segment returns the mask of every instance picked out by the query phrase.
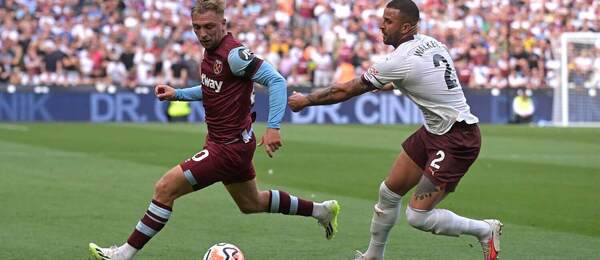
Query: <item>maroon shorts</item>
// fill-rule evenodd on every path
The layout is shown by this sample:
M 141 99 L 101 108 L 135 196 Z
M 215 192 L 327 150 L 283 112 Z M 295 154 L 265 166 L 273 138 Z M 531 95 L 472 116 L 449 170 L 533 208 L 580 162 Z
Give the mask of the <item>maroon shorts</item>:
M 420 168 L 424 170 L 425 176 L 429 177 L 434 183 L 439 184 L 445 183 L 447 192 L 453 192 L 458 183 L 476 159 L 479 153 L 481 144 L 481 138 L 479 128 L 477 124 L 468 124 L 462 122 L 456 122 L 448 132 L 442 135 L 430 134 L 423 126 L 410 136 L 402 145 L 405 152 Z
M 227 184 L 245 182 L 255 178 L 255 170 L 252 163 L 254 152 L 256 148 L 256 142 L 254 136 L 249 143 L 240 142 L 229 144 L 219 144 L 208 141 L 203 150 L 181 163 L 180 165 L 188 182 L 193 186 L 194 190 L 199 190 L 221 180 L 226 186 Z

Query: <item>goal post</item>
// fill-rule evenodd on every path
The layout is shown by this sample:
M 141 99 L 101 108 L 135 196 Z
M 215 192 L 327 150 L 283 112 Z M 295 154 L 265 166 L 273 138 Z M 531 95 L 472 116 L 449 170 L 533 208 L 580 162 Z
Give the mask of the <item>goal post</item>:
M 560 49 L 561 58 L 560 75 L 560 82 L 559 89 L 554 90 L 553 109 L 553 120 L 554 124 L 562 126 L 600 126 L 600 92 L 600 60 L 600 33 L 586 32 L 570 32 L 562 34 L 560 40 L 561 44 Z

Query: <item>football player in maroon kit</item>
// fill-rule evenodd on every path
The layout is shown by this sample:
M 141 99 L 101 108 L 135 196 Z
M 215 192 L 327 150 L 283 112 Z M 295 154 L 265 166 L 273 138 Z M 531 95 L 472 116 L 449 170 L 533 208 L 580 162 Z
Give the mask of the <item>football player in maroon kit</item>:
M 132 259 L 143 246 L 165 226 L 173 210 L 174 201 L 181 196 L 204 188 L 216 182 L 222 182 L 242 213 L 246 214 L 266 212 L 313 217 L 325 228 L 326 239 L 332 239 L 337 229 L 337 217 L 340 208 L 336 200 L 331 200 L 319 203 L 302 199 L 279 190 L 258 190 L 252 160 L 256 146 L 256 142 L 252 127 L 251 99 L 254 81 L 268 88 L 269 98 L 269 113 L 267 129 L 259 144 L 263 146 L 270 158 L 282 145 L 279 129 L 287 101 L 286 86 L 284 78 L 268 63 L 257 57 L 230 34 L 226 32 L 226 23 L 223 0 L 199 0 L 191 11 L 193 30 L 205 51 L 201 66 L 201 85 L 183 89 L 175 89 L 167 85 L 159 85 L 155 87 L 155 95 L 161 100 L 202 101 L 205 110 L 208 135 L 203 149 L 190 158 L 166 172 L 162 178 L 156 183 L 153 198 L 147 210 L 125 243 L 119 247 L 102 248 L 93 243 L 89 245 L 90 254 L 96 259 Z

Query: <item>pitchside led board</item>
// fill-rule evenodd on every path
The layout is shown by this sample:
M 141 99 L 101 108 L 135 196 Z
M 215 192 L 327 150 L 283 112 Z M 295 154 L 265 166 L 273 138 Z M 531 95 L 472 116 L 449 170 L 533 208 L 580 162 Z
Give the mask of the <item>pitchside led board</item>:
M 32 91 L 0 92 L 0 121 L 17 122 L 30 122 L 35 121 L 50 122 L 54 121 L 115 122 L 166 122 L 166 103 L 157 100 L 152 93 L 148 94 L 136 94 L 132 92 L 100 93 L 93 91 L 71 91 L 51 90 L 47 93 L 39 94 Z M 387 93 L 370 93 L 352 99 L 344 103 L 326 106 L 310 107 L 299 113 L 293 113 L 288 110 L 284 118 L 284 122 L 302 124 L 421 124 L 423 119 L 420 111 L 407 97 L 402 95 L 398 96 L 388 91 Z M 483 123 L 508 123 L 511 116 L 511 104 L 513 93 L 503 92 L 498 95 L 491 95 L 490 91 L 478 90 L 480 91 L 466 90 L 465 92 L 473 113 L 478 116 Z M 544 121 L 551 120 L 552 110 L 552 95 L 546 91 L 534 91 L 533 99 L 536 107 L 535 121 Z M 256 103 L 254 109 L 257 113 L 257 121 L 266 122 L 268 115 L 268 97 L 266 93 L 261 91 L 256 91 Z M 189 122 L 200 122 L 204 120 L 204 111 L 200 102 L 191 102 L 192 112 L 189 118 Z

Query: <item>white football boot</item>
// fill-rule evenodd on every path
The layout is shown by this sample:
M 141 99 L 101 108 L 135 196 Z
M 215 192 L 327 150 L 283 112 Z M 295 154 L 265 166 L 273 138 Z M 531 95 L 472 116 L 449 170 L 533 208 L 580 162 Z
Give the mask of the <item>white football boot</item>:
M 495 260 L 499 259 L 500 245 L 500 235 L 502 234 L 502 230 L 503 224 L 499 220 L 491 219 L 487 219 L 482 221 L 484 221 L 490 225 L 491 229 L 491 234 L 487 240 L 480 241 L 483 250 L 484 260 Z
M 110 248 L 102 248 L 97 245 L 93 243 L 89 243 L 89 252 L 93 260 L 130 260 L 130 257 L 129 259 L 124 257 L 119 251 L 119 247 L 115 246 L 111 246 Z
M 333 238 L 338 231 L 337 226 L 338 226 L 337 219 L 340 211 L 340 207 L 339 203 L 335 200 L 324 201 L 323 203 L 328 212 L 326 216 L 322 219 L 319 219 L 318 222 L 325 230 L 326 234 L 326 238 L 329 240 Z

